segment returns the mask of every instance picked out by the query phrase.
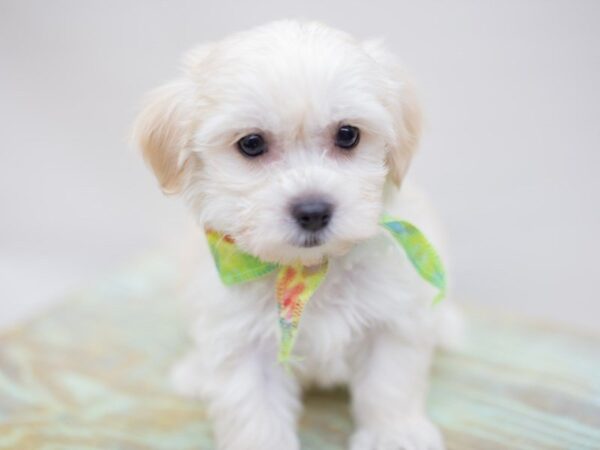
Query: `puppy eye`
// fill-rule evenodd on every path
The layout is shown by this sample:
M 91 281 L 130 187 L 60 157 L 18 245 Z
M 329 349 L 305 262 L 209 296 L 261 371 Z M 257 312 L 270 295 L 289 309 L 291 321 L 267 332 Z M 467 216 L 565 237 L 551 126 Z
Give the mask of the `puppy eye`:
M 266 153 L 267 149 L 267 145 L 263 137 L 259 134 L 249 134 L 249 135 L 242 137 L 237 143 L 238 148 L 241 153 L 246 156 L 251 157 L 256 157 Z
M 344 125 L 339 128 L 336 134 L 335 139 L 335 145 L 340 148 L 348 150 L 354 148 L 358 143 L 360 139 L 360 134 L 359 129 L 353 126 L 349 125 Z

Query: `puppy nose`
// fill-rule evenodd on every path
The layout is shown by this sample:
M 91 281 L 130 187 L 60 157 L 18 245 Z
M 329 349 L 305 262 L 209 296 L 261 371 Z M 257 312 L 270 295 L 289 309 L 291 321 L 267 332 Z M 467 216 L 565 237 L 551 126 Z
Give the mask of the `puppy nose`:
M 316 200 L 304 200 L 293 205 L 292 210 L 292 214 L 296 221 L 302 229 L 314 232 L 318 231 L 326 227 L 331 219 L 332 209 L 332 205 L 322 200 Z

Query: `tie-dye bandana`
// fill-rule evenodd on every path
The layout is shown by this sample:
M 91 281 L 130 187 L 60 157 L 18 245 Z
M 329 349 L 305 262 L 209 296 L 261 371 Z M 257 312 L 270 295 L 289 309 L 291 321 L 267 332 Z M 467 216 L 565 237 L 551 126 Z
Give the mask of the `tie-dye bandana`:
M 233 239 L 214 230 L 206 229 L 206 235 L 221 281 L 228 286 L 251 281 L 277 270 L 275 289 L 279 314 L 280 339 L 278 359 L 281 363 L 287 365 L 290 361 L 304 309 L 326 276 L 328 266 L 327 262 L 313 266 L 305 266 L 298 264 L 283 266 L 262 261 L 256 257 L 242 251 L 236 245 Z M 380 220 L 380 225 L 389 232 L 394 239 L 405 251 L 410 261 L 422 278 L 440 290 L 434 299 L 434 305 L 444 297 L 446 289 L 446 276 L 440 257 L 421 231 L 409 222 L 397 220 L 387 215 Z

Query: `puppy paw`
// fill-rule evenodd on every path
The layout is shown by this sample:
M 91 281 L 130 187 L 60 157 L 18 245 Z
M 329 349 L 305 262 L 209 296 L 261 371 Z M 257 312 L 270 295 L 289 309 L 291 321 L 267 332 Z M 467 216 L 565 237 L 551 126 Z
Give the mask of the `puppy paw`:
M 355 432 L 350 443 L 350 450 L 444 450 L 445 446 L 441 435 L 437 428 L 427 418 L 420 418 L 416 419 L 411 419 L 390 429 L 374 431 L 366 429 L 360 429 Z

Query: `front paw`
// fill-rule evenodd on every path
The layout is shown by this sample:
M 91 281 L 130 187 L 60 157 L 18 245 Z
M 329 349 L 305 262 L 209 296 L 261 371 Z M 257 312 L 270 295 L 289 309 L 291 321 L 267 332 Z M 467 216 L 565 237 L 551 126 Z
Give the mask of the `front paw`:
M 444 450 L 445 448 L 441 435 L 437 428 L 426 418 L 418 418 L 414 419 L 409 419 L 405 422 L 383 430 L 378 430 L 360 429 L 355 432 L 350 443 L 350 450 Z

